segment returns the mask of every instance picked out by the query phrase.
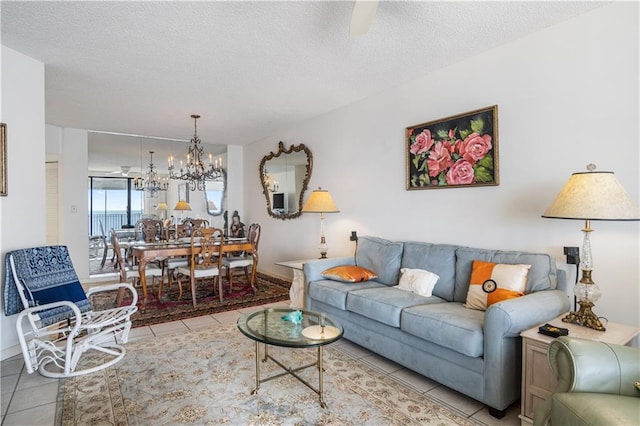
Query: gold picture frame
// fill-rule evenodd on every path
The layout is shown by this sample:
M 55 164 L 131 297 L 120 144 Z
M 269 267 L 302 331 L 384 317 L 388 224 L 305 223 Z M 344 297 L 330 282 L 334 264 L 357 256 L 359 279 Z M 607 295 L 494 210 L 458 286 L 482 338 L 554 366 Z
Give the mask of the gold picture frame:
M 6 123 L 0 123 L 0 171 L 1 179 L 0 196 L 7 196 L 7 164 L 6 141 L 7 134 L 6 127 Z

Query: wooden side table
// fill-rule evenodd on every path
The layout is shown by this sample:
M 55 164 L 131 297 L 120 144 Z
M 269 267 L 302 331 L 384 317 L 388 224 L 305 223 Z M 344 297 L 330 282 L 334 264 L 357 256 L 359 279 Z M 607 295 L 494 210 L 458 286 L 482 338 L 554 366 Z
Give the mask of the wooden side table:
M 519 416 L 522 425 L 529 425 L 533 423 L 533 413 L 538 405 L 551 396 L 557 384 L 557 380 L 548 363 L 547 358 L 548 347 L 555 338 L 538 333 L 538 325 L 521 333 L 523 347 L 522 352 L 522 379 L 521 412 Z M 603 332 L 574 324 L 562 322 L 562 318 L 567 314 L 563 314 L 548 322 L 549 324 L 568 329 L 571 337 L 622 345 L 626 345 L 640 332 L 640 328 L 609 322 L 605 325 L 607 331 Z

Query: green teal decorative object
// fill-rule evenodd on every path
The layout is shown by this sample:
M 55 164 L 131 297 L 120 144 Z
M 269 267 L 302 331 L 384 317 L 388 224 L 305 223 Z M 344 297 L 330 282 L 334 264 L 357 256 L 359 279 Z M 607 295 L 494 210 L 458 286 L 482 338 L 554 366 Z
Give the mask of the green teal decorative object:
M 300 310 L 296 310 L 289 313 L 283 316 L 282 317 L 283 320 L 292 322 L 294 324 L 301 324 L 303 315 L 301 311 Z

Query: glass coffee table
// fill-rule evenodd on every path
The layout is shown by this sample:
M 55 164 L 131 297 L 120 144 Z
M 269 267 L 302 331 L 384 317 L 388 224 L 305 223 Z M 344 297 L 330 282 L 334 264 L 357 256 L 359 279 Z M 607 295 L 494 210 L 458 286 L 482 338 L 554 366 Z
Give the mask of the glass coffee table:
M 343 334 L 343 327 L 324 314 L 292 308 L 284 307 L 282 308 L 268 308 L 245 315 L 238 319 L 237 326 L 244 335 L 255 341 L 256 367 L 256 388 L 251 392 L 252 396 L 257 393 L 262 383 L 290 374 L 319 395 L 319 401 L 322 408 L 326 408 L 323 396 L 323 347 L 340 339 Z M 293 348 L 317 348 L 317 357 L 315 362 L 295 368 L 288 367 L 270 355 L 268 351 L 269 345 Z M 261 379 L 259 347 L 260 343 L 264 344 L 264 355 L 262 362 L 271 360 L 285 371 L 282 373 Z M 317 367 L 319 374 L 317 389 L 296 373 L 300 371 L 311 367 Z

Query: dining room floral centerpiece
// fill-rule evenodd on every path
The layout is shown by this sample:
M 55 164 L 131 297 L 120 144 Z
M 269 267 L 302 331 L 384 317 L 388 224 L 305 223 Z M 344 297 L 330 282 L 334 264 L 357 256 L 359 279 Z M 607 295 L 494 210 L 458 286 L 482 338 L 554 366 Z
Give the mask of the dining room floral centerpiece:
M 498 185 L 498 146 L 497 105 L 490 107 L 422 124 L 407 128 L 407 190 L 450 187 Z

